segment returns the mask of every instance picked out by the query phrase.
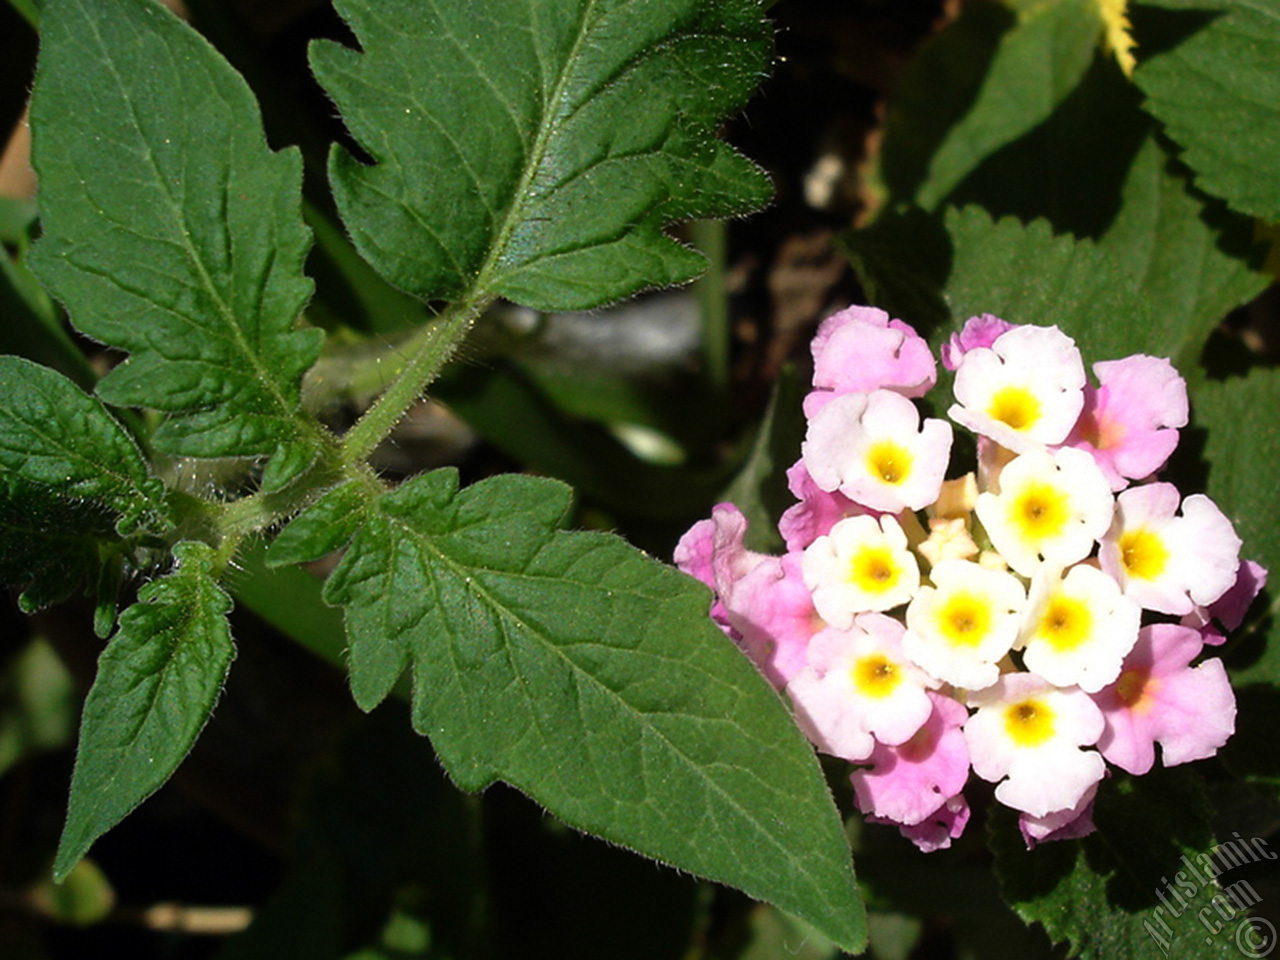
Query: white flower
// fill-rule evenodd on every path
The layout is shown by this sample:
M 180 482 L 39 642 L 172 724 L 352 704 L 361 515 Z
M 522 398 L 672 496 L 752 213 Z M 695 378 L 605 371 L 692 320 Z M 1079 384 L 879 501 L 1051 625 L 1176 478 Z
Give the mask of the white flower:
M 1124 593 L 1145 608 L 1175 615 L 1186 615 L 1196 607 L 1211 604 L 1236 583 L 1241 542 L 1230 521 L 1208 497 L 1196 493 L 1181 501 L 1181 516 L 1175 516 L 1181 495 L 1171 483 L 1153 483 L 1128 489 L 1119 495 L 1113 523 L 1102 540 L 1099 556 L 1103 569 L 1118 581 Z
M 1087 694 L 1075 688 L 1059 689 L 1031 673 L 1004 674 L 993 686 L 969 696 L 969 704 L 978 708 L 963 728 L 975 774 L 997 785 L 996 798 L 1004 804 L 1036 817 L 1076 806 L 1087 791 L 1102 778 L 1106 765 L 1097 751 L 1082 751 L 1080 747 L 1094 744 L 1105 729 L 1102 713 Z
M 786 687 L 795 708 L 797 722 L 820 750 L 854 762 L 868 758 L 877 741 L 894 746 L 908 741 L 930 717 L 933 707 L 924 689 L 937 684 L 907 660 L 900 646 L 901 624 L 882 613 L 859 614 L 850 630 L 825 629 L 811 640 L 807 656 L 808 664 Z
M 956 371 L 954 393 L 958 402 L 947 411 L 953 420 L 1020 453 L 1063 442 L 1074 426 L 1083 408 L 1086 379 L 1082 358 L 1073 340 L 1055 327 L 1025 326 L 1016 327 L 998 337 L 990 347 L 980 347 L 965 352 Z
M 1113 579 L 1093 566 L 1082 564 L 1072 567 L 1063 578 L 1061 570 L 1045 567 L 1033 580 L 1024 627 L 1019 641 L 1024 650 L 1023 661 L 1027 669 L 1059 687 L 1077 686 L 1090 693 L 1096 693 L 1119 676 L 1122 662 L 1137 640 L 1141 611 L 1139 605 L 1124 597 Z
M 1012 569 L 1026 577 L 1033 576 L 1043 560 L 1063 568 L 1088 557 L 1111 523 L 1115 503 L 1109 483 L 1088 452 L 1065 448 L 1053 452 L 1035 451 L 1017 457 L 1001 470 L 998 493 L 989 491 L 979 494 L 976 511 L 994 546 Z
M 921 588 L 906 612 L 907 632 L 903 638 L 903 649 L 914 662 L 932 676 L 958 687 L 977 689 L 993 684 L 1000 674 L 997 663 L 1011 648 L 1017 637 L 1026 596 L 1025 589 L 1017 578 L 1006 572 L 989 569 L 967 560 L 941 560 L 930 574 L 934 585 Z
M 953 431 L 947 422 L 930 418 L 921 425 L 919 413 L 912 400 L 888 389 L 842 395 L 827 403 L 810 421 L 802 456 L 811 476 L 820 488 L 828 492 L 838 490 L 853 501 L 876 510 L 895 513 L 904 509 L 919 510 L 936 501 L 949 458 Z
M 802 573 L 805 584 L 812 591 L 815 610 L 826 622 L 841 629 L 848 629 L 857 613 L 871 611 L 885 611 L 909 602 L 919 586 L 919 566 L 908 545 L 906 536 L 895 517 L 856 516 L 843 519 L 834 525 L 828 535 L 820 537 L 803 552 Z

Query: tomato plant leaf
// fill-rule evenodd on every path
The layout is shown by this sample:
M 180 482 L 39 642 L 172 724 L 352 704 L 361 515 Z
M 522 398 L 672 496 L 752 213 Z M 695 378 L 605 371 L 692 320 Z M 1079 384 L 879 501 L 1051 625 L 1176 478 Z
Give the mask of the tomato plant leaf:
M 152 476 L 134 440 L 96 398 L 89 396 L 67 378 L 50 369 L 18 357 L 0 356 L 0 393 L 6 400 L 0 408 L 0 581 L 25 587 L 20 603 L 28 612 L 66 598 L 86 579 L 95 580 L 103 550 L 110 552 L 120 539 L 142 529 L 161 531 L 169 524 L 162 483 Z
M 311 240 L 300 213 L 301 158 L 295 149 L 273 154 L 265 142 L 257 105 L 242 78 L 197 34 L 151 0 L 50 0 L 42 16 L 42 47 L 32 106 L 33 162 L 40 179 L 44 235 L 32 251 L 32 266 L 82 332 L 131 354 L 99 383 L 98 394 L 113 405 L 150 407 L 171 414 L 157 430 L 153 443 L 168 453 L 206 457 L 265 455 L 296 440 L 307 428 L 297 414 L 300 376 L 317 357 L 323 333 L 293 329 L 313 289 L 301 270 Z
M 463 4 L 424 0 L 341 0 L 335 6 L 357 35 L 362 53 L 328 41 L 314 45 L 311 64 L 356 139 L 375 162 L 371 167 L 338 148 L 330 157 L 330 178 L 341 215 L 362 255 L 395 285 L 428 300 L 503 297 L 540 309 L 584 309 L 619 299 L 641 289 L 689 281 L 705 267 L 701 255 L 663 234 L 664 224 L 697 216 L 723 216 L 756 210 L 771 196 L 769 181 L 760 169 L 713 136 L 724 115 L 741 106 L 768 67 L 772 34 L 756 0 L 664 0 L 639 4 L 611 0 L 569 0 L 555 4 L 483 0 Z
M 854 890 L 848 845 L 812 752 L 776 694 L 707 617 L 708 593 L 690 578 L 649 558 L 610 534 L 561 531 L 571 501 L 569 488 L 552 480 L 498 476 L 459 491 L 456 471 L 442 470 L 420 476 L 378 499 L 326 586 L 326 599 L 345 606 L 352 688 L 359 705 L 369 710 L 384 698 L 406 666 L 412 670 L 414 726 L 428 736 L 458 784 L 474 791 L 500 777 L 523 790 L 570 824 L 688 871 L 732 885 L 805 918 L 849 950 L 865 943 L 865 914 Z
M 121 615 L 119 628 L 99 660 L 97 677 L 85 703 L 66 823 L 54 865 L 55 879 L 64 878 L 95 841 L 165 783 L 193 745 L 213 709 L 235 652 L 226 615 L 233 605 L 211 575 L 212 551 L 205 544 L 186 542 L 175 547 L 176 568 L 139 592 L 139 601 Z

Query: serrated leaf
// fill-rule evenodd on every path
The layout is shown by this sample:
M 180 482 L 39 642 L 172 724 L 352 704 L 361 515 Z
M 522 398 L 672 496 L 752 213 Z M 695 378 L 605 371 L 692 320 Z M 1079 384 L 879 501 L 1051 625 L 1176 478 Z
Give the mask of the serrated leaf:
M 333 488 L 289 523 L 266 551 L 266 564 L 271 567 L 315 561 L 345 545 L 355 534 L 364 521 L 365 510 L 370 498 L 368 491 L 356 482 L 348 482 Z
M 33 270 L 68 309 L 73 322 L 82 332 L 131 354 L 98 384 L 98 394 L 112 405 L 149 407 L 170 413 L 153 438 L 157 447 L 169 453 L 203 457 L 264 455 L 299 439 L 299 380 L 318 355 L 323 334 L 293 328 L 312 291 L 301 269 L 311 238 L 300 217 L 301 161 L 296 149 L 274 154 L 265 143 L 257 105 L 244 82 L 206 41 L 151 0 L 49 0 L 42 19 L 42 48 L 32 104 L 33 161 L 40 178 L 44 235 L 32 252 Z
M 144 511 L 158 509 L 162 494 L 160 482 L 149 475 L 148 466 L 134 441 L 98 400 L 84 393 L 68 379 L 50 369 L 18 357 L 0 356 L 0 395 L 6 400 L 0 408 L 0 477 L 50 489 L 70 500 L 93 500 L 135 522 Z
M 1271 221 L 1280 220 L 1280 180 L 1274 161 L 1280 150 L 1280 77 L 1274 66 L 1280 56 L 1280 4 L 1270 0 L 1197 0 L 1193 3 L 1164 0 L 1155 6 L 1182 8 L 1188 12 L 1171 16 L 1193 32 L 1180 42 L 1149 57 L 1142 56 L 1148 34 L 1138 33 L 1140 61 L 1134 79 L 1146 95 L 1146 108 L 1163 123 L 1170 136 L 1183 150 L 1182 159 L 1195 171 L 1197 186 L 1226 200 L 1236 210 Z
M 766 203 L 771 191 L 765 174 L 712 135 L 725 114 L 741 106 L 767 68 L 772 38 L 756 0 L 662 0 L 641 4 L 612 0 L 472 0 L 464 4 L 424 0 L 338 0 L 337 10 L 354 30 L 363 53 L 322 41 L 313 47 L 312 68 L 375 165 L 365 166 L 343 150 L 331 154 L 330 176 L 339 210 L 361 254 L 392 283 L 425 299 L 502 297 L 540 309 L 584 309 L 619 299 L 643 288 L 687 281 L 703 270 L 703 257 L 662 234 L 662 226 L 674 220 L 748 212 Z
M 95 584 L 101 571 L 114 566 L 113 552 L 120 536 L 144 527 L 160 532 L 167 524 L 163 486 L 152 476 L 134 441 L 98 400 L 88 395 L 59 373 L 21 358 L 0 356 L 0 395 L 6 399 L 0 407 L 0 581 L 24 587 L 20 605 L 29 612 L 69 597 L 86 579 Z
M 0 583 L 22 587 L 19 605 L 24 612 L 31 613 L 68 598 L 85 582 L 96 583 L 101 568 L 103 547 L 117 540 L 114 529 L 117 516 L 95 501 L 75 501 L 60 497 L 47 488 L 11 482 L 0 495 Z
M 852 258 L 874 302 L 941 339 L 971 316 L 989 312 L 1016 323 L 1056 324 L 1077 339 L 1089 363 L 1139 352 L 1169 357 L 1192 377 L 1205 342 L 1226 311 L 1260 292 L 1266 280 L 1247 260 L 1231 254 L 1243 242 L 1234 220 L 1218 231 L 1157 154 L 1144 149 L 1126 186 L 1127 206 L 1113 229 L 1099 242 L 1054 235 L 1043 220 L 1024 225 L 1008 217 L 994 222 L 981 208 L 949 209 L 941 221 L 916 212 L 883 218 L 869 228 L 844 235 L 842 245 Z
M 843 242 L 864 275 L 878 273 L 885 279 L 870 282 L 876 301 L 897 312 L 898 302 L 932 305 L 946 310 L 919 320 L 903 313 L 901 318 L 943 338 L 971 316 L 989 312 L 1014 323 L 1055 324 L 1079 340 L 1086 357 L 1102 359 L 1133 352 L 1140 343 L 1151 341 L 1151 352 L 1166 341 L 1148 320 L 1148 308 L 1136 288 L 1092 242 L 1054 236 L 1045 222 L 1038 221 L 1026 226 L 1010 218 L 994 221 L 980 208 L 949 209 L 941 225 L 942 235 L 925 249 L 935 252 L 932 261 L 911 263 L 906 229 L 914 229 L 911 218 L 886 218 L 865 232 L 848 233 Z M 880 273 L 878 266 L 896 252 L 907 262 L 891 273 Z M 874 260 L 862 255 L 864 236 L 870 236 Z M 918 287 L 933 290 L 931 301 L 923 301 Z
M 119 628 L 99 660 L 97 677 L 85 703 L 67 818 L 54 866 L 55 879 L 63 879 L 99 837 L 164 784 L 191 748 L 210 715 L 235 652 L 226 618 L 232 603 L 210 574 L 212 550 L 204 544 L 187 542 L 174 547 L 177 565 L 172 573 L 140 590 L 139 601 L 121 615 Z
M 500 776 L 573 825 L 691 872 L 736 886 L 805 918 L 847 949 L 857 950 L 865 940 L 865 914 L 853 889 L 849 849 L 814 757 L 775 693 L 706 617 L 708 594 L 689 578 L 644 556 L 614 536 L 558 530 L 570 505 L 569 489 L 553 481 L 501 475 L 459 492 L 456 472 L 445 470 L 418 477 L 379 499 L 326 586 L 326 600 L 345 605 L 353 693 L 365 710 L 382 700 L 406 665 L 412 669 L 415 727 L 429 736 L 452 776 L 466 789 L 479 789 Z
M 1028 851 L 1018 829 L 1016 812 L 1000 806 L 990 821 L 991 842 L 1003 896 L 1025 921 L 1041 923 L 1055 943 L 1070 941 L 1070 955 L 1100 960 L 1202 960 L 1238 957 L 1234 923 L 1212 932 L 1196 914 L 1203 907 L 1216 919 L 1210 900 L 1237 879 L 1227 872 L 1221 886 L 1205 877 L 1198 857 L 1214 849 L 1210 807 L 1202 783 L 1186 768 L 1154 771 L 1142 777 L 1102 784 L 1093 810 L 1098 832 L 1084 839 L 1048 842 Z M 1199 883 L 1189 871 L 1184 858 L 1201 871 Z M 1179 870 L 1195 890 L 1179 885 Z

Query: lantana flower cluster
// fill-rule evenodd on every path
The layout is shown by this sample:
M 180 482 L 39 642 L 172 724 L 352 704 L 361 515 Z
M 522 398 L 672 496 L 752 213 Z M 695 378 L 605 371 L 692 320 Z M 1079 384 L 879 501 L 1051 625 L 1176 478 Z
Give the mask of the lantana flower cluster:
M 851 307 L 824 320 L 815 337 L 813 389 L 803 401 L 808 427 L 801 458 L 786 474 L 797 501 L 780 519 L 784 556 L 759 554 L 745 547 L 746 519 L 733 504 L 720 504 L 681 539 L 674 560 L 715 591 L 711 616 L 790 700 L 799 725 L 819 750 L 849 762 L 856 804 L 869 820 L 894 824 L 925 852 L 950 846 L 971 816 L 964 790 L 973 776 L 994 784 L 995 800 L 1017 810 L 1027 844 L 1091 833 L 1091 802 L 1110 765 L 1140 776 L 1160 760 L 1166 767 L 1212 756 L 1234 732 L 1235 700 L 1221 659 L 1202 655 L 1239 625 L 1267 575 L 1258 564 L 1239 560 L 1241 541 L 1213 500 L 1156 479 L 1189 419 L 1186 384 L 1167 360 L 1141 354 L 1093 364 L 1091 381 L 1075 342 L 1056 327 L 1012 324 L 990 315 L 971 318 L 940 352 L 955 379 L 947 420 L 923 416 L 916 402 L 937 384 L 937 365 L 929 346 L 911 327 L 876 308 Z M 976 436 L 977 463 L 966 473 L 950 463 L 956 425 Z

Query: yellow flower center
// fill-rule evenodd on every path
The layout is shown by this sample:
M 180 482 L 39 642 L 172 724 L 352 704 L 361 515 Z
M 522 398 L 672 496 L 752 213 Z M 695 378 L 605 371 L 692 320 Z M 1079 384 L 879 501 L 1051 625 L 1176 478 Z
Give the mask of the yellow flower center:
M 1068 494 L 1046 482 L 1030 482 L 1011 500 L 1011 525 L 1020 530 L 1024 539 L 1036 542 L 1051 539 L 1061 534 L 1066 526 L 1071 514 L 1069 507 Z
M 938 612 L 938 625 L 943 636 L 953 645 L 973 647 L 981 643 L 990 630 L 992 617 L 990 602 L 983 598 L 967 592 L 958 592 L 948 598 Z
M 1077 648 L 1090 637 L 1092 624 L 1092 613 L 1083 601 L 1059 594 L 1051 599 L 1041 617 L 1036 634 L 1042 638 L 1057 652 L 1068 652 Z
M 1032 427 L 1040 418 L 1040 402 L 1031 391 L 1024 387 L 1014 386 L 1005 386 L 998 390 L 992 398 L 988 413 L 992 418 L 1018 431 L 1023 431 Z
M 1116 693 L 1122 704 L 1135 713 L 1146 714 L 1154 705 L 1154 694 L 1160 681 L 1151 678 L 1149 671 L 1142 669 L 1131 669 L 1123 672 L 1117 684 Z
M 1169 554 L 1159 535 L 1142 526 L 1122 534 L 1119 541 L 1119 548 L 1122 562 L 1128 575 L 1137 579 L 1150 580 L 1157 578 L 1163 573 Z
M 1034 699 L 1029 699 L 1005 708 L 1005 725 L 1007 734 L 1019 747 L 1036 747 L 1050 740 L 1054 734 L 1054 712 L 1045 702 Z
M 852 679 L 856 689 L 865 696 L 877 699 L 887 697 L 899 686 L 902 680 L 899 667 L 882 654 L 874 654 L 860 658 L 855 664 L 852 671 Z
M 850 562 L 849 579 L 864 592 L 875 594 L 885 593 L 895 588 L 901 575 L 901 570 L 897 565 L 890 549 L 885 546 L 866 546 L 854 554 Z
M 908 450 L 893 440 L 881 440 L 870 447 L 867 456 L 867 466 L 871 475 L 888 484 L 897 485 L 905 482 L 911 473 L 912 459 Z

